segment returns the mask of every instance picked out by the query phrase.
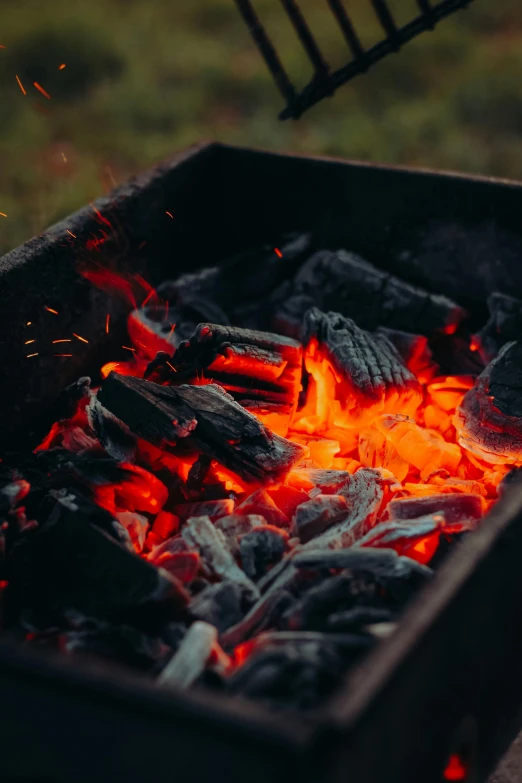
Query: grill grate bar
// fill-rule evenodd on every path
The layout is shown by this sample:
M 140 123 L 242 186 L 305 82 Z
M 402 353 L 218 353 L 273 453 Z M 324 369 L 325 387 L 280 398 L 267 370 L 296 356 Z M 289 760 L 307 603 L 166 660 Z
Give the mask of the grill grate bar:
M 306 21 L 295 0 L 280 0 L 286 11 L 307 54 L 315 70 L 316 76 L 327 76 L 329 71 L 328 65 L 323 57 L 320 49 Z
M 364 54 L 364 49 L 350 20 L 343 5 L 342 0 L 327 0 L 332 12 L 336 19 L 355 59 L 362 58 Z
M 286 102 L 286 106 L 279 115 L 280 119 L 297 118 L 304 112 L 356 76 L 363 73 L 389 54 L 397 51 L 406 43 L 424 31 L 430 30 L 445 17 L 469 5 L 473 0 L 416 0 L 420 14 L 401 27 L 397 26 L 386 0 L 370 0 L 376 15 L 385 33 L 385 37 L 369 49 L 364 49 L 354 26 L 346 10 L 342 0 L 327 0 L 328 5 L 347 43 L 352 55 L 352 60 L 342 67 L 334 71 L 330 71 L 328 64 L 296 0 L 280 0 L 314 69 L 314 77 L 299 93 L 287 74 L 277 53 L 257 15 L 250 0 L 236 0 L 239 9 L 278 87 Z
M 385 33 L 389 38 L 391 40 L 395 39 L 397 35 L 398 29 L 393 18 L 393 16 L 385 0 L 371 0 L 374 10 Z

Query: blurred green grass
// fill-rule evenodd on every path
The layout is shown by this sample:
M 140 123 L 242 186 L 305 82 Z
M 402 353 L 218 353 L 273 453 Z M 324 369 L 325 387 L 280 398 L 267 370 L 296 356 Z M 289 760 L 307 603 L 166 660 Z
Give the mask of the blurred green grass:
M 73 0 L 51 0 L 43 6 L 39 0 L 3 0 L 0 59 L 0 210 L 9 217 L 0 219 L 0 253 L 5 252 L 137 171 L 197 140 L 209 138 L 245 145 L 460 170 L 522 179 L 522 5 L 519 0 L 476 0 L 469 9 L 442 23 L 434 33 L 427 33 L 309 112 L 297 123 L 277 121 L 280 98 L 231 0 Z M 305 84 L 310 74 L 277 0 L 256 0 L 256 6 L 297 82 Z M 300 1 L 333 65 L 341 65 L 346 57 L 345 45 L 324 4 L 315 0 Z M 368 0 L 358 0 L 350 5 L 363 42 L 369 45 L 381 36 Z M 389 0 L 401 22 L 416 13 L 415 0 Z M 31 86 L 37 80 L 52 96 L 49 102 Z M 22 95 L 14 76 L 18 73 L 28 94 Z

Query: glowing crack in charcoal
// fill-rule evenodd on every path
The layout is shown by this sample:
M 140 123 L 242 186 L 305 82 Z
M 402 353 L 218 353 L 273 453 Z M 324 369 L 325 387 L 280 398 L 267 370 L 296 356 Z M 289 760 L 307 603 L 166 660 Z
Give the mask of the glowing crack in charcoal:
M 309 238 L 294 236 L 282 243 L 242 254 L 226 265 L 184 276 L 155 290 L 139 277 L 121 276 L 98 265 L 83 271 L 92 283 L 129 303 L 127 356 L 103 365 L 98 389 L 85 377 L 65 390 L 62 413 L 34 453 L 3 472 L 6 482 L 0 496 L 5 528 L 17 530 L 16 547 L 6 538 L 6 573 L 16 588 L 13 612 L 32 643 L 50 644 L 66 651 L 101 655 L 158 676 L 158 685 L 184 687 L 204 685 L 273 704 L 312 707 L 332 692 L 344 672 L 395 627 L 403 608 L 456 541 L 473 531 L 522 463 L 522 387 L 519 343 L 498 329 L 488 343 L 488 367 L 466 329 L 466 312 L 446 298 L 417 289 L 342 251 L 309 255 Z M 407 331 L 415 321 L 422 328 L 425 312 L 427 336 Z M 374 308 L 375 290 L 380 290 L 380 310 Z M 100 329 L 109 336 L 110 315 Z M 449 358 L 445 375 L 438 362 Z

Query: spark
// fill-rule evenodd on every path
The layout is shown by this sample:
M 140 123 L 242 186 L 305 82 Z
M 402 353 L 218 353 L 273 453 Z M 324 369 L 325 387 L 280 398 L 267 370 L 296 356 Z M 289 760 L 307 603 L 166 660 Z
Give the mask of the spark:
M 172 219 L 173 219 L 173 216 L 171 212 L 167 211 L 166 210 L 166 214 Z
M 38 355 L 38 353 L 32 353 L 34 354 L 27 355 L 26 358 L 31 358 Z
M 73 336 L 77 338 L 79 340 L 85 343 L 86 343 L 90 342 L 86 339 L 75 333 L 73 333 Z
M 274 251 L 279 258 L 283 258 L 283 255 L 280 249 L 278 248 L 274 248 Z
M 132 352 L 135 352 L 136 350 L 135 348 L 122 345 L 121 347 L 124 349 L 128 350 Z
M 169 334 L 167 338 L 167 340 L 170 340 L 174 331 L 176 324 L 172 324 Z
M 16 75 L 16 79 L 21 91 L 22 91 L 23 95 L 27 95 L 27 93 L 18 75 Z
M 32 339 L 27 341 L 23 344 L 27 345 L 35 342 L 35 339 Z
M 49 312 L 58 315 L 58 311 L 57 311 L 54 309 L 47 306 L 44 306 L 44 310 L 45 309 Z
M 71 236 L 76 239 L 77 238 L 76 235 L 74 235 L 71 231 L 67 229 L 66 232 Z
M 67 163 L 67 158 L 64 152 L 62 150 L 61 154 L 62 158 L 65 163 Z
M 173 371 L 174 372 L 176 373 L 176 370 L 170 362 L 166 361 L 166 363 Z
M 56 354 L 53 356 L 58 357 L 72 357 L 72 354 Z
M 28 326 L 32 325 L 32 322 L 30 321 L 26 323 L 26 326 Z
M 67 342 L 71 342 L 73 340 L 69 339 L 60 339 L 52 341 L 52 344 Z
M 2 212 L 0 212 L 0 216 L 7 218 L 7 214 Z
M 0 45 L 0 49 L 6 49 L 6 46 L 4 45 Z
M 106 321 L 105 330 L 107 334 L 109 333 L 110 315 L 111 314 L 107 314 L 106 319 Z
M 101 214 L 94 204 L 91 204 L 92 209 L 99 218 L 101 222 L 107 225 L 112 231 L 112 226 L 109 220 Z
M 51 96 L 47 92 L 37 81 L 33 82 L 33 86 L 45 97 L 49 100 L 51 100 Z
M 63 70 L 66 66 L 66 65 L 67 64 L 63 63 L 59 66 L 59 70 Z

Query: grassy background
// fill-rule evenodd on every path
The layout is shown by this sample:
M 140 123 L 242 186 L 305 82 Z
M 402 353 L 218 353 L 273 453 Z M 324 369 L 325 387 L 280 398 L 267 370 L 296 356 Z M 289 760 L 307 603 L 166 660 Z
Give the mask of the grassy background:
M 231 0 L 47 0 L 2 0 L 0 67 L 0 210 L 9 216 L 0 220 L 0 253 L 5 252 L 140 169 L 203 137 L 246 145 L 454 169 L 522 179 L 522 5 L 519 0 L 476 0 L 470 7 L 408 45 L 398 56 L 391 57 L 294 123 L 276 120 L 282 102 Z M 303 84 L 309 74 L 277 0 L 256 0 L 256 6 L 276 42 L 286 54 L 285 63 L 297 82 Z M 345 45 L 322 0 L 299 0 L 334 66 L 346 59 Z M 380 34 L 368 0 L 352 0 L 353 16 L 364 44 L 370 45 Z M 389 0 L 401 22 L 415 14 L 415 0 Z M 48 101 L 31 86 L 36 79 L 53 98 Z M 18 73 L 28 93 L 25 97 L 15 81 Z

